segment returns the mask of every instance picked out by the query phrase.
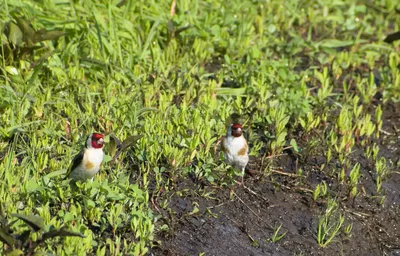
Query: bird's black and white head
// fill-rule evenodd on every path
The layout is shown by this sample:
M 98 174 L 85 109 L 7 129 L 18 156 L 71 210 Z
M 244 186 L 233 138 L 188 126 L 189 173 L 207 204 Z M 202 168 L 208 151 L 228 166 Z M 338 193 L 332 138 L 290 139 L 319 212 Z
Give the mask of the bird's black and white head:
M 241 137 L 242 135 L 242 125 L 237 123 L 233 123 L 235 124 L 231 124 L 228 129 L 227 135 L 230 136 L 237 137 Z
M 102 149 L 102 148 L 104 144 L 104 135 L 99 133 L 91 133 L 93 134 L 89 135 L 86 141 L 85 147 L 89 149 Z

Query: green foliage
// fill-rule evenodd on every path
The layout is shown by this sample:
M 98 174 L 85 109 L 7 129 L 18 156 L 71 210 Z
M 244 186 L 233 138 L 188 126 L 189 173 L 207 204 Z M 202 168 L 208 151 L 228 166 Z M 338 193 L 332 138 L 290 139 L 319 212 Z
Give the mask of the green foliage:
M 338 236 L 342 226 L 344 222 L 344 216 L 338 213 L 338 203 L 333 200 L 329 198 L 327 207 L 325 213 L 320 218 L 318 222 L 317 233 L 316 237 L 318 243 L 321 247 L 325 247 L 329 244 L 334 241 L 335 237 Z M 345 232 L 350 232 L 348 227 Z
M 273 243 L 277 242 L 283 238 L 286 234 L 289 231 L 287 231 L 283 233 L 280 232 L 280 230 L 282 226 L 282 224 L 281 224 L 277 227 L 276 227 L 272 236 L 270 239 Z
M 199 1 L 179 0 L 173 9 L 168 1 L 30 1 L 15 0 L 1 3 L 0 82 L 0 208 L 8 215 L 15 212 L 31 215 L 36 214 L 55 227 L 70 226 L 84 234 L 86 238 L 68 237 L 60 241 L 46 240 L 47 246 L 38 246 L 37 251 L 62 255 L 99 254 L 146 255 L 154 237 L 156 215 L 150 210 L 149 194 L 172 190 L 177 179 L 193 174 L 199 180 L 218 185 L 228 183 L 224 178 L 226 169 L 218 152 L 217 142 L 226 132 L 228 118 L 233 112 L 241 114 L 249 142 L 251 157 L 272 159 L 265 169 L 267 176 L 279 156 L 290 149 L 305 163 L 309 155 L 322 157 L 324 164 L 316 168 L 334 182 L 345 185 L 353 197 L 360 196 L 363 169 L 354 160 L 354 155 L 360 151 L 375 166 L 376 190 L 383 194 L 382 182 L 390 170 L 390 162 L 378 155 L 383 121 L 384 103 L 400 101 L 400 78 L 398 45 L 388 45 L 381 41 L 389 28 L 398 30 L 399 19 L 395 1 L 382 1 L 367 4 L 337 1 L 258 1 Z M 80 150 L 86 135 L 94 131 L 106 133 L 106 158 L 101 170 L 93 182 L 78 184 L 78 190 L 72 190 L 61 178 L 75 153 Z M 326 213 L 321 220 L 319 243 L 324 246 L 332 241 L 337 225 L 330 225 Z M 328 197 L 327 184 L 323 182 L 315 186 L 313 197 L 318 202 Z M 315 170 L 302 168 L 297 170 L 303 178 Z M 282 238 L 277 227 L 276 240 Z M 106 234 L 112 234 L 112 238 L 102 239 Z M 23 228 L 17 227 L 17 232 L 23 232 Z
M 323 197 L 327 195 L 327 185 L 325 181 L 323 181 L 323 182 L 317 185 L 313 192 L 313 200 L 316 201 L 319 197 Z
M 85 236 L 77 232 L 70 231 L 64 226 L 57 228 L 53 226 L 45 226 L 43 218 L 35 215 L 12 214 L 12 216 L 22 221 L 30 229 L 25 229 L 19 233 L 12 230 L 12 227 L 17 225 L 17 220 L 10 222 L 2 218 L 0 224 L 0 241 L 6 245 L 4 253 L 7 255 L 20 255 L 31 254 L 40 245 L 45 243 L 49 239 L 59 237 L 79 237 L 84 238 Z

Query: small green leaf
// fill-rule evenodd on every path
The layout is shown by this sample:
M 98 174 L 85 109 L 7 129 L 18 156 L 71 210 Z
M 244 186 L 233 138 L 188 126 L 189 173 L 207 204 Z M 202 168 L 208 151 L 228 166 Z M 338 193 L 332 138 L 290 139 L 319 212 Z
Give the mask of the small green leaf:
M 109 137 L 110 139 L 108 144 L 109 150 L 111 156 L 115 156 L 116 153 L 118 148 L 120 148 L 121 144 L 120 140 L 113 134 L 110 134 Z
M 40 186 L 35 180 L 31 179 L 26 182 L 25 187 L 28 193 L 31 193 L 36 191 L 41 190 L 44 188 Z
M 110 155 L 106 154 L 104 156 L 103 162 L 106 163 L 112 160 L 112 157 Z
M 199 212 L 199 208 L 196 206 L 194 206 L 193 210 L 188 214 L 191 215 L 195 214 Z
M 23 251 L 19 249 L 15 249 L 11 251 L 6 253 L 6 256 L 19 256 L 24 255 Z
M 68 212 L 64 214 L 64 219 L 63 217 L 64 223 L 66 223 L 70 221 L 74 220 L 74 217 L 72 213 Z
M 220 27 L 218 25 L 214 25 L 211 27 L 211 31 L 214 36 L 219 36 L 221 28 L 220 30 Z
M 94 201 L 89 199 L 85 201 L 86 205 L 86 206 L 88 209 L 92 209 L 96 207 L 96 205 Z
M 300 152 L 299 148 L 298 147 L 297 143 L 295 139 L 291 139 L 290 142 L 290 144 L 293 148 L 295 152 Z
M 231 88 L 223 87 L 221 88 L 217 88 L 215 89 L 215 93 L 218 95 L 234 95 L 241 96 L 245 95 L 246 91 L 246 88 Z
M 365 42 L 365 40 L 360 40 L 356 41 L 350 40 L 345 40 L 329 39 L 325 39 L 327 40 L 323 40 L 317 43 L 320 47 L 332 48 L 336 48 L 349 46 L 359 43 Z
M 108 199 L 116 201 L 120 200 L 125 199 L 125 195 L 121 193 L 115 193 L 117 192 L 110 191 L 108 195 L 107 194 Z
M 276 26 L 272 24 L 270 24 L 267 29 L 268 29 L 269 34 L 270 33 L 274 33 L 276 30 Z
M 352 41 L 342 41 L 334 39 L 326 39 L 328 40 L 324 40 L 318 43 L 322 47 L 333 48 L 349 46 L 355 43 Z
M 147 112 L 151 112 L 158 111 L 158 109 L 153 107 L 144 107 L 146 108 L 142 108 L 137 111 L 137 115 L 140 116 L 145 113 Z
M 12 75 L 18 75 L 18 71 L 15 67 L 11 66 L 6 66 L 5 68 L 6 72 L 7 72 Z
M 225 54 L 224 57 L 225 61 L 227 64 L 231 64 L 231 60 L 229 56 L 230 55 Z

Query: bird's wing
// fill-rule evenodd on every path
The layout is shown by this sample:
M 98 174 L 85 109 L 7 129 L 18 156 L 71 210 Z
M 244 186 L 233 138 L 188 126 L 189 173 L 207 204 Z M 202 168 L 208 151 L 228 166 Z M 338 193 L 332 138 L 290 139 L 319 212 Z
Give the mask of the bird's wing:
M 84 155 L 84 149 L 82 149 L 73 159 L 70 165 L 66 174 L 65 179 L 67 179 L 73 170 L 82 162 Z

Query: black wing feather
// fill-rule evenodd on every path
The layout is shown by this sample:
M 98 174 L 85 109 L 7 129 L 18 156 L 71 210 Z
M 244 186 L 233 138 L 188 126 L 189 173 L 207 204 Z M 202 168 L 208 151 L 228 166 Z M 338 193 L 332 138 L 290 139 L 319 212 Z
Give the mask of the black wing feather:
M 65 177 L 64 179 L 67 179 L 71 173 L 75 168 L 79 166 L 79 165 L 82 161 L 84 156 L 84 149 L 83 149 L 73 158 L 72 162 L 69 167 Z

